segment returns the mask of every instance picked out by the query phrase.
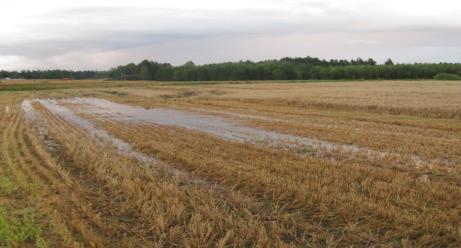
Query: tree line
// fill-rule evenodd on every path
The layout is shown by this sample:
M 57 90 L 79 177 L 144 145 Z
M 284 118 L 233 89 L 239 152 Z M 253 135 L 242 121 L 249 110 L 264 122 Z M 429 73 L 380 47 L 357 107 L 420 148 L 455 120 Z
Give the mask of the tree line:
M 197 65 L 190 61 L 181 66 L 174 66 L 168 63 L 161 63 L 150 60 L 145 60 L 137 64 L 133 63 L 119 66 L 108 71 L 79 71 L 57 70 L 12 72 L 6 71 L 0 71 L 0 78 L 48 79 L 72 78 L 77 79 L 105 78 L 116 80 L 149 80 L 172 81 L 185 81 L 264 80 L 356 80 L 379 79 L 432 79 L 437 75 L 443 73 L 457 75 L 461 75 L 461 63 L 429 63 L 395 64 L 389 58 L 384 64 L 378 64 L 374 59 L 363 59 L 359 58 L 350 60 L 340 59 L 326 60 L 307 56 L 298 58 L 284 58 L 277 60 L 268 60 L 256 62 L 248 61 L 231 62 Z
M 104 78 L 108 76 L 108 72 L 100 71 L 82 71 L 60 70 L 34 70 L 14 71 L 10 71 L 0 70 L 0 79 L 10 78 L 13 79 L 61 79 L 65 78 L 72 79 L 87 79 Z
M 389 59 L 383 64 L 378 64 L 372 59 L 364 60 L 360 58 L 353 60 L 322 60 L 317 58 L 307 57 L 302 58 L 283 58 L 279 60 L 270 60 L 258 62 L 246 61 L 200 65 L 196 65 L 192 62 L 188 62 L 180 66 L 173 66 L 169 64 L 145 60 L 138 64 L 132 63 L 112 69 L 108 74 L 112 79 L 119 80 L 150 80 L 173 81 L 197 81 L 220 80 L 334 80 L 399 79 L 433 79 L 437 74 L 444 73 L 448 73 L 461 75 L 461 64 L 449 63 L 435 63 L 395 64 Z

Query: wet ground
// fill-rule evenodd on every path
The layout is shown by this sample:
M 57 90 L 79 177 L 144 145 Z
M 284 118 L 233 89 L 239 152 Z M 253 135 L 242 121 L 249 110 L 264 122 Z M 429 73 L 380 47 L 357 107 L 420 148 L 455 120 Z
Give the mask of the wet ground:
M 387 157 L 397 161 L 402 160 L 399 154 L 382 152 L 347 144 L 341 144 L 288 134 L 270 131 L 244 125 L 236 120 L 203 113 L 165 108 L 147 108 L 116 103 L 105 99 L 93 98 L 70 98 L 61 100 L 47 99 L 36 99 L 32 102 L 38 102 L 50 111 L 69 122 L 86 130 L 103 142 L 110 142 L 121 152 L 146 161 L 154 159 L 134 150 L 130 144 L 110 134 L 105 130 L 97 127 L 90 121 L 79 117 L 79 114 L 88 114 L 100 118 L 130 123 L 138 123 L 177 127 L 201 132 L 221 138 L 229 141 L 250 143 L 255 145 L 288 150 L 307 156 L 328 157 L 335 161 L 335 156 L 331 156 L 331 153 L 340 153 L 343 160 L 345 154 L 351 158 L 361 157 L 365 159 L 383 159 Z M 23 101 L 23 108 L 27 115 L 31 116 L 35 114 L 30 105 L 31 101 Z M 412 164 L 418 166 L 423 162 L 417 157 L 405 158 Z M 251 118 L 251 115 L 237 114 L 242 118 Z
M 338 148 L 352 150 L 357 150 L 357 147 L 348 145 L 341 145 L 319 140 L 287 134 L 284 134 L 246 126 L 235 121 L 216 116 L 179 110 L 162 108 L 155 108 L 147 109 L 140 107 L 116 103 L 104 99 L 92 98 L 72 98 L 61 101 L 78 113 L 83 113 L 97 115 L 121 121 L 128 121 L 138 123 L 151 123 L 166 126 L 171 126 L 189 129 L 202 132 L 232 141 L 244 142 L 258 144 L 265 143 L 272 146 L 281 147 L 299 146 L 320 147 L 328 150 Z M 239 115 L 239 117 L 251 116 L 249 115 Z
M 72 109 L 59 105 L 57 101 L 52 99 L 35 99 L 33 100 L 24 100 L 21 105 L 27 120 L 32 123 L 34 127 L 38 130 L 39 137 L 51 153 L 56 155 L 59 151 L 59 146 L 53 139 L 48 136 L 49 126 L 46 119 L 37 112 L 32 105 L 34 102 L 39 103 L 52 113 L 60 117 L 66 121 L 85 130 L 102 144 L 109 144 L 114 146 L 120 153 L 138 160 L 156 168 L 161 171 L 165 172 L 174 176 L 182 178 L 182 182 L 185 183 L 199 185 L 205 185 L 208 187 L 212 187 L 223 192 L 223 188 L 218 184 L 201 179 L 189 174 L 188 172 L 178 169 L 166 164 L 152 156 L 137 151 L 128 143 L 110 134 L 105 130 L 97 127 L 91 122 L 78 116 Z

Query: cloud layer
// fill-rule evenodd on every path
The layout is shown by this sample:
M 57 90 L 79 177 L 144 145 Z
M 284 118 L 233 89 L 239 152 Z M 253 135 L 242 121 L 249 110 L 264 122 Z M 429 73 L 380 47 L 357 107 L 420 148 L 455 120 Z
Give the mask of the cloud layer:
M 441 61 L 461 62 L 461 7 L 461 3 L 451 0 L 428 1 L 398 0 L 381 1 L 353 0 L 342 3 L 333 0 L 321 1 L 302 0 L 266 1 L 255 0 L 250 4 L 242 0 L 226 1 L 183 1 L 179 0 L 161 1 L 109 1 L 59 1 L 49 0 L 37 2 L 19 0 L 14 3 L 5 3 L 3 7 L 5 14 L 0 16 L 0 69 L 40 69 L 55 68 L 78 69 L 107 69 L 114 66 L 147 58 L 179 65 L 189 60 L 205 63 L 245 59 L 259 60 L 287 56 L 316 56 L 324 58 L 338 58 L 373 57 L 381 60 L 390 57 L 402 62 L 437 62 Z

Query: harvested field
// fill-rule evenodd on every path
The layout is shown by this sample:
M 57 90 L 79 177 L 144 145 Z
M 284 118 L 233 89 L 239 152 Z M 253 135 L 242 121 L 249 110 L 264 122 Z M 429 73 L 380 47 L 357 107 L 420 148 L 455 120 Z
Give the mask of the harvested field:
M 120 82 L 117 87 L 103 82 L 74 82 L 68 88 L 64 82 L 52 82 L 58 89 L 46 88 L 40 90 L 0 91 L 1 148 L 0 165 L 0 246 L 77 247 L 255 247 L 461 247 L 461 110 L 461 84 L 456 82 L 409 81 L 312 83 L 243 83 L 200 85 Z

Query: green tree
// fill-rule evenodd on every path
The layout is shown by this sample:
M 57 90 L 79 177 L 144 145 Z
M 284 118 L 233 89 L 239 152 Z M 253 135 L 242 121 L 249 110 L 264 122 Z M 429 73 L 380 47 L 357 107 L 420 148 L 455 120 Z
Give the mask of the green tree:
M 386 60 L 384 64 L 384 65 L 389 66 L 394 65 L 393 61 L 389 58 L 389 59 Z
M 152 63 L 146 60 L 143 60 L 139 65 L 139 78 L 143 80 L 153 80 L 154 78 L 153 70 L 152 67 Z

